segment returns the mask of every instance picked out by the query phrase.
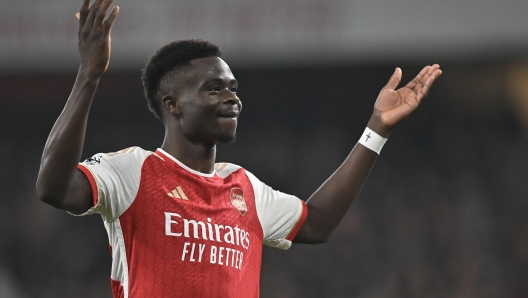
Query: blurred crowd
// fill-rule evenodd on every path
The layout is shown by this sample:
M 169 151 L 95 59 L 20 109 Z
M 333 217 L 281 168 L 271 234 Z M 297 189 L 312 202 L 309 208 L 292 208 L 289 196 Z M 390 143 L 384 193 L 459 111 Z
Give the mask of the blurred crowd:
M 471 76 L 482 71 L 471 65 L 446 65 L 443 76 L 420 108 L 390 136 L 361 194 L 328 243 L 320 245 L 294 245 L 287 251 L 265 248 L 262 267 L 261 296 L 282 298 L 299 297 L 528 297 L 528 182 L 528 140 L 524 126 L 511 101 L 497 66 L 485 70 L 485 84 Z M 1 118 L 0 166 L 0 297 L 110 297 L 110 257 L 104 228 L 98 216 L 76 218 L 37 201 L 34 188 L 42 149 L 48 133 L 61 110 L 73 81 L 73 76 L 3 78 L 0 84 Z M 354 145 L 367 122 L 376 96 L 392 72 L 391 67 L 371 66 L 332 68 L 233 70 L 241 84 L 240 95 L 244 105 L 236 144 L 220 144 L 218 160 L 242 165 L 270 186 L 306 199 L 340 164 Z M 136 145 L 153 150 L 162 143 L 163 126 L 150 115 L 142 98 L 139 74 L 109 74 L 104 78 L 91 113 L 84 157 L 100 152 L 109 152 Z M 403 65 L 405 83 L 420 68 Z

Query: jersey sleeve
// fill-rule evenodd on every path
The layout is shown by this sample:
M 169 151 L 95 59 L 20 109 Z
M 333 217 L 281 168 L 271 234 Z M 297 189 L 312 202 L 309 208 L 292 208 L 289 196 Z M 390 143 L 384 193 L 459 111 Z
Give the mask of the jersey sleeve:
M 99 153 L 87 159 L 78 165 L 78 169 L 85 174 L 91 186 L 93 198 L 93 207 L 80 216 L 98 213 L 102 216 L 105 221 L 110 222 L 118 218 L 131 205 L 137 194 L 141 176 L 141 168 L 144 160 L 152 153 L 137 147 L 131 147 L 117 152 L 109 153 Z
M 264 244 L 272 247 L 276 247 L 282 249 L 288 249 L 300 228 L 301 228 L 307 215 L 307 208 L 304 202 L 295 196 L 286 194 L 273 189 L 259 180 L 247 170 L 246 172 L 254 188 L 257 213 L 263 230 L 264 238 Z

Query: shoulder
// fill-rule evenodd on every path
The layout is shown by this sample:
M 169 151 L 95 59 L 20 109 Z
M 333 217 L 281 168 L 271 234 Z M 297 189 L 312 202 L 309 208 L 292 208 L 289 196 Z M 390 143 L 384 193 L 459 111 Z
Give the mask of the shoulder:
M 145 158 L 153 154 L 154 154 L 154 152 L 146 150 L 142 148 L 137 146 L 132 146 L 134 147 L 130 147 L 114 152 L 106 153 L 106 156 L 110 157 L 119 156 L 126 156 L 130 158 Z
M 81 165 L 91 167 L 114 167 L 118 168 L 131 166 L 136 165 L 134 166 L 142 165 L 146 158 L 155 153 L 136 146 L 120 150 L 115 152 L 101 153 L 96 154 L 88 158 L 81 163 Z
M 254 188 L 260 189 L 264 185 L 257 177 L 247 170 L 240 166 L 235 164 L 229 163 L 215 163 L 215 170 L 218 176 L 222 178 L 226 178 L 231 175 L 236 174 L 242 175 L 250 181 Z
M 116 159 L 116 157 L 128 159 L 138 159 L 145 158 L 154 153 L 135 146 L 132 147 L 126 148 L 118 151 L 105 153 L 98 153 L 90 157 L 83 161 L 83 164 L 89 165 L 93 165 L 100 164 L 104 160 Z
M 225 178 L 234 173 L 240 170 L 245 171 L 241 166 L 235 164 L 229 163 L 216 163 L 214 169 L 218 176 L 222 178 Z

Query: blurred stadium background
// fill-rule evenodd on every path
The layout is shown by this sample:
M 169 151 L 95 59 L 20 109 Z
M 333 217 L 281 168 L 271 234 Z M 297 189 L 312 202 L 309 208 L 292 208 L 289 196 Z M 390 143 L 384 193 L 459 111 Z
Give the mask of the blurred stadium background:
M 147 58 L 161 45 L 179 38 L 205 38 L 218 43 L 240 84 L 240 96 L 244 103 L 236 144 L 219 146 L 218 160 L 242 165 L 275 188 L 306 199 L 339 165 L 353 147 L 368 121 L 375 98 L 397 65 L 403 69 L 405 83 L 426 64 L 439 63 L 445 72 L 419 110 L 391 135 L 359 199 L 328 243 L 320 246 L 295 245 L 287 252 L 265 248 L 261 284 L 262 297 L 528 297 L 528 30 L 528 2 L 516 0 L 490 1 L 395 1 L 297 0 L 269 1 L 220 0 L 212 1 L 114 0 L 122 8 L 113 31 L 113 50 L 110 68 L 101 83 L 93 105 L 83 157 L 136 145 L 153 150 L 162 144 L 163 125 L 149 114 L 142 92 L 139 73 Z M 61 0 L 33 1 L 0 0 L 0 297 L 110 297 L 110 258 L 105 230 L 99 217 L 75 218 L 37 201 L 34 188 L 41 154 L 46 139 L 69 94 L 78 66 L 75 13 L 81 2 Z

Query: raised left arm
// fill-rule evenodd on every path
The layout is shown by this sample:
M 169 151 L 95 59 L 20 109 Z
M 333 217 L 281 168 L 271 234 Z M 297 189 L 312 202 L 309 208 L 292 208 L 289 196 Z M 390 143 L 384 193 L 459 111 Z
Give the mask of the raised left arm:
M 327 241 L 333 231 L 345 215 L 347 211 L 359 193 L 371 170 L 379 154 L 358 143 L 343 163 L 319 188 L 307 201 L 308 213 L 306 220 L 294 239 L 298 243 L 322 243 Z M 367 126 L 373 131 L 386 139 L 394 127 L 413 112 L 427 94 L 436 79 L 442 74 L 438 64 L 431 66 L 427 66 L 410 82 L 406 86 L 396 90 L 400 82 L 402 74 L 401 69 L 397 68 L 387 84 L 381 91 L 376 101 L 373 114 Z

